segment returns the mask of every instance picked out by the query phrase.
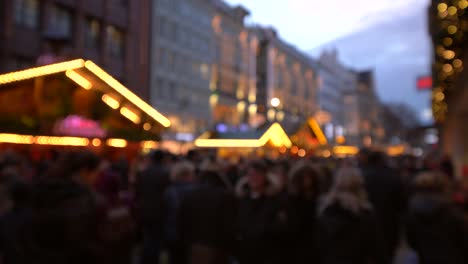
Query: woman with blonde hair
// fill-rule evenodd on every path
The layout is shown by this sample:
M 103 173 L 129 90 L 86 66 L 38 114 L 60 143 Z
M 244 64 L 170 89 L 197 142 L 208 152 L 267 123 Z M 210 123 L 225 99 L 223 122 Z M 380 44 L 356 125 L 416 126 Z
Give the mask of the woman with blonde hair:
M 337 171 L 332 188 L 324 198 L 320 207 L 316 230 L 317 248 L 319 263 L 326 264 L 333 264 L 338 263 L 342 264 L 383 263 L 382 258 L 382 250 L 380 246 L 381 242 L 378 237 L 377 225 L 373 215 L 372 207 L 368 201 L 360 170 L 355 168 L 342 168 Z

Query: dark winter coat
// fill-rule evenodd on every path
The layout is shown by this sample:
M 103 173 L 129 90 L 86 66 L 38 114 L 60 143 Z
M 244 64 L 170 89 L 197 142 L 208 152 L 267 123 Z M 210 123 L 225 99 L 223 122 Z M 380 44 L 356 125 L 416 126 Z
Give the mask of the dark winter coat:
M 189 256 L 193 262 L 210 264 L 209 263 L 221 264 L 228 260 L 227 256 L 232 252 L 235 233 L 236 200 L 233 195 L 221 187 L 217 187 L 204 184 L 197 187 L 186 195 L 181 205 L 179 219 L 179 230 L 182 241 L 189 246 L 190 252 Z
M 318 262 L 314 263 L 327 264 L 379 264 L 383 263 L 381 244 L 375 219 L 371 211 L 363 211 L 357 214 L 335 203 L 327 207 L 318 217 L 315 235 L 318 254 Z
M 169 178 L 169 174 L 166 168 L 161 165 L 153 165 L 138 175 L 136 181 L 135 192 L 136 210 L 138 219 L 143 226 L 150 227 L 158 227 L 159 233 L 162 232 L 162 226 L 164 219 L 164 193 L 170 182 Z
M 405 220 L 406 224 L 407 239 L 410 245 L 419 255 L 421 264 L 441 264 L 445 263 L 456 264 L 468 263 L 468 227 L 461 212 L 457 210 L 445 200 L 440 197 L 429 195 L 417 195 L 410 200 L 408 214 Z
M 272 221 L 276 216 L 275 202 L 271 197 L 262 196 L 254 198 L 247 196 L 243 198 L 239 201 L 239 205 L 237 223 L 238 245 L 237 250 L 238 259 L 240 264 L 254 264 L 271 263 L 272 236 L 273 234 L 272 227 Z

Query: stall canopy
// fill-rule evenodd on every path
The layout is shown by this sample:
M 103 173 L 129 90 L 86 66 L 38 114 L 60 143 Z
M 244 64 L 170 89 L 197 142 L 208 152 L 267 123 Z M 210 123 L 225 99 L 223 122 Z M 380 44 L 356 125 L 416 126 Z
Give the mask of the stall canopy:
M 327 145 L 327 140 L 321 128 L 317 121 L 313 118 L 309 118 L 309 119 L 298 127 L 291 129 L 290 133 L 293 144 L 300 147 L 304 149 L 310 150 L 315 148 L 321 146 Z
M 110 139 L 114 138 L 113 145 L 123 145 L 124 141 L 117 140 L 158 140 L 161 131 L 171 125 L 169 120 L 93 62 L 80 59 L 68 61 L 0 75 L 0 125 L 1 129 L 0 142 L 18 143 L 19 141 L 39 143 L 41 139 L 51 143 L 65 142 L 70 143 L 94 143 L 103 138 Z M 81 141 L 65 139 L 76 139 L 80 137 Z
M 279 147 L 291 147 L 292 143 L 288 136 L 279 123 L 275 123 L 270 126 L 265 126 L 252 131 L 240 132 L 228 132 L 224 133 L 214 132 L 207 132 L 203 134 L 194 141 L 195 146 L 203 148 L 258 148 L 266 146 Z

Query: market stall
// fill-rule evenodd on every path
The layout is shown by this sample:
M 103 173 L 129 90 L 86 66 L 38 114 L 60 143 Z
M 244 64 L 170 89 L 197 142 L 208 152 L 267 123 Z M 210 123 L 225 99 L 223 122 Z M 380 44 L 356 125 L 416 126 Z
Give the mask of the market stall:
M 168 119 L 91 61 L 77 59 L 0 75 L 0 143 L 9 144 L 70 147 L 111 148 L 147 149 L 156 147 L 163 129 L 169 127 L 171 123 Z
M 288 136 L 279 123 L 274 123 L 269 126 L 266 125 L 256 129 L 247 131 L 231 132 L 206 132 L 194 141 L 194 145 L 199 148 L 203 148 L 214 149 L 219 156 L 232 158 L 251 155 L 258 156 L 277 157 L 288 148 L 292 147 L 292 143 Z

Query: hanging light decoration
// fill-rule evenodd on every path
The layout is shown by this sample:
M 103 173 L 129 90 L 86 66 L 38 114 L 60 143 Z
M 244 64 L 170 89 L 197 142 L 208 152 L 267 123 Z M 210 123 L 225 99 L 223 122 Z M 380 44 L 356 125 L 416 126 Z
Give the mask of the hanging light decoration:
M 432 100 L 432 105 L 433 115 L 437 123 L 445 120 L 448 109 L 447 98 L 449 98 L 459 74 L 463 69 L 463 59 L 465 55 L 464 47 L 466 46 L 468 30 L 468 0 L 442 0 L 432 5 L 432 31 L 434 46 L 435 61 L 433 67 L 433 84 L 434 86 Z

